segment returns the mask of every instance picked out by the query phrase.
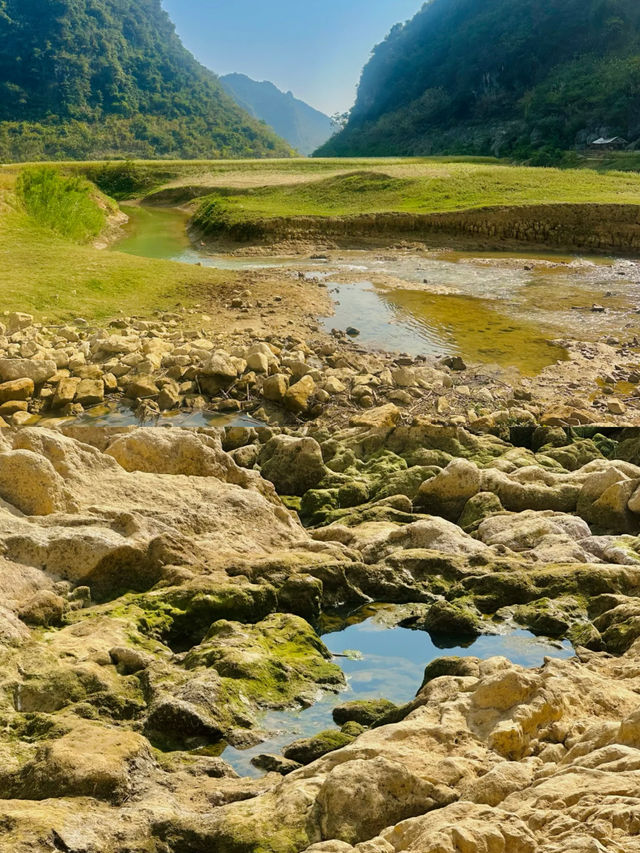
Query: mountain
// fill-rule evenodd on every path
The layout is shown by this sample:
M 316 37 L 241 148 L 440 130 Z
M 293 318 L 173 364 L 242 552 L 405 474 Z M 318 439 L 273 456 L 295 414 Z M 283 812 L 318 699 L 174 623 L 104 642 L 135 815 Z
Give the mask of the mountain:
M 362 155 L 491 154 L 545 158 L 603 136 L 622 136 L 632 141 L 640 137 L 640 3 L 636 0 L 429 0 L 409 23 L 395 26 L 384 42 L 377 46 L 362 74 L 356 104 L 345 129 L 317 152 L 324 155 Z
M 269 82 L 257 82 L 242 74 L 230 74 L 219 79 L 225 89 L 240 105 L 256 118 L 264 121 L 281 137 L 303 155 L 309 155 L 317 148 L 327 141 L 335 132 L 336 128 L 333 121 L 326 115 L 293 96 L 291 92 L 285 93 Z
M 0 0 L 0 158 L 5 160 L 76 159 L 119 157 L 154 157 L 193 158 L 289 156 L 290 147 L 263 124 L 247 114 L 224 91 L 215 75 L 200 64 L 183 46 L 159 0 Z

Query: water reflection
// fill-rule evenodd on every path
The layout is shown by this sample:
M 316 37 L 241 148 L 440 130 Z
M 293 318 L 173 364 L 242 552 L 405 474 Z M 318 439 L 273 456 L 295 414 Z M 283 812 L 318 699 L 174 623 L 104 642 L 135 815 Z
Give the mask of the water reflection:
M 347 676 L 348 688 L 340 694 L 321 694 L 316 704 L 306 710 L 294 710 L 266 713 L 262 721 L 263 730 L 270 733 L 262 744 L 242 751 L 227 746 L 222 755 L 241 775 L 258 776 L 262 773 L 251 765 L 251 759 L 262 753 L 280 753 L 283 747 L 300 737 L 308 736 L 333 727 L 332 711 L 336 706 L 355 699 L 385 698 L 401 705 L 413 699 L 421 685 L 426 665 L 434 659 L 444 656 L 477 657 L 484 659 L 500 655 L 523 667 L 541 666 L 545 657 L 567 658 L 573 655 L 572 645 L 537 637 L 524 629 L 511 630 L 507 633 L 482 636 L 470 644 L 452 646 L 445 651 L 433 642 L 428 633 L 388 624 L 394 620 L 398 607 L 391 605 L 370 605 L 345 620 L 340 617 L 324 621 L 329 633 L 323 633 L 323 641 L 333 653 L 339 655 L 349 652 L 348 656 L 335 658 Z M 361 653 L 358 659 L 351 655 L 352 650 Z

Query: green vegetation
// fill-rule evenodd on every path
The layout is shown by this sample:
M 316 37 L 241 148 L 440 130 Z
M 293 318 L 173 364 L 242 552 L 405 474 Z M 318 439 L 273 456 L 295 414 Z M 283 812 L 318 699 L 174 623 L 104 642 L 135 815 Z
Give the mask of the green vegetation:
M 100 233 L 106 224 L 106 201 L 101 205 L 96 197 L 95 188 L 85 179 L 78 177 L 67 177 L 50 167 L 33 167 L 24 170 L 19 176 L 16 189 L 18 195 L 30 217 L 37 223 L 77 242 L 84 242 Z
M 226 94 L 215 75 L 199 64 L 183 46 L 159 0 L 51 0 L 0 0 L 0 160 L 19 161 L 135 157 L 261 157 L 288 156 L 292 150 L 264 124 L 249 116 Z
M 223 279 L 228 280 L 232 274 L 182 265 L 166 261 L 151 260 L 113 252 L 100 251 L 88 245 L 75 242 L 36 220 L 27 211 L 17 195 L 15 175 L 0 172 L 0 287 L 2 311 L 26 311 L 52 322 L 68 320 L 80 316 L 90 320 L 100 321 L 119 315 L 149 315 L 156 310 L 170 310 L 175 306 L 189 306 Z
M 193 221 L 202 230 L 214 233 L 235 224 L 250 223 L 263 218 L 306 216 L 335 216 L 385 212 L 432 213 L 495 206 L 555 203 L 602 203 L 637 204 L 640 199 L 640 175 L 614 172 L 602 174 L 589 170 L 544 169 L 469 162 L 455 162 L 435 159 L 421 162 L 408 161 L 398 168 L 384 161 L 371 161 L 367 172 L 349 172 L 323 179 L 287 184 L 276 184 L 245 189 L 217 188 L 203 199 Z
M 452 153 L 497 154 L 546 165 L 563 160 L 563 153 L 605 133 L 635 140 L 640 133 L 640 7 L 635 0 L 454 0 L 431 0 L 405 25 L 396 25 L 383 43 L 377 46 L 363 73 L 356 102 L 346 129 L 319 150 L 322 155 L 363 155 Z

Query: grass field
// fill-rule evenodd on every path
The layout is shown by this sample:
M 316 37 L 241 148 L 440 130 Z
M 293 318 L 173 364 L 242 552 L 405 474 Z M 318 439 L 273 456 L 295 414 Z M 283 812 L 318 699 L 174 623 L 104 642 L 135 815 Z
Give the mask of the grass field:
M 121 197 L 146 195 L 164 188 L 197 187 L 195 194 L 205 200 L 201 215 L 230 223 L 273 217 L 330 216 L 382 212 L 432 213 L 485 207 L 553 203 L 599 203 L 640 204 L 640 173 L 605 170 L 607 166 L 569 170 L 520 167 L 485 158 L 450 158 L 319 159 L 228 161 L 164 161 L 123 164 L 83 163 L 55 164 L 57 169 L 99 179 Z M 232 274 L 99 250 L 64 238 L 30 218 L 16 198 L 15 183 L 23 166 L 0 167 L 0 310 L 26 310 L 53 321 L 78 316 L 99 320 L 119 313 L 147 315 L 157 309 L 189 304 L 191 291 L 229 279 Z
M 433 161 L 424 162 L 406 161 L 387 162 L 369 161 L 365 170 L 353 168 L 361 163 L 348 161 L 342 164 L 342 173 L 335 173 L 336 161 L 329 161 L 333 173 L 329 176 L 315 174 L 312 178 L 288 183 L 272 180 L 273 172 L 261 174 L 263 184 L 243 187 L 212 183 L 211 175 L 203 176 L 202 188 L 219 202 L 218 214 L 224 211 L 230 223 L 272 217 L 355 215 L 361 213 L 401 212 L 423 214 L 474 209 L 491 206 L 529 205 L 551 203 L 599 203 L 640 204 L 640 174 L 618 172 L 601 173 L 591 170 L 567 170 L 532 168 L 473 162 Z
M 75 243 L 36 223 L 21 207 L 15 193 L 15 174 L 0 171 L 0 312 L 17 310 L 26 311 L 50 322 L 57 322 L 80 316 L 90 320 L 104 320 L 121 314 L 147 316 L 157 309 L 170 310 L 178 305 L 187 307 L 192 303 L 194 286 L 200 291 L 234 275 L 170 262 L 145 259 Z

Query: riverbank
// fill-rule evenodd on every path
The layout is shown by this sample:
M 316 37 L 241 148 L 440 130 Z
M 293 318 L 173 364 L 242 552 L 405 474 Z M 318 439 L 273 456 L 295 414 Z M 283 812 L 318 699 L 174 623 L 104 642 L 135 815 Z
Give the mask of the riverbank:
M 2 170 L 0 176 L 0 270 L 1 312 L 15 311 L 33 314 L 38 320 L 60 325 L 79 317 L 91 322 L 109 320 L 117 316 L 136 314 L 147 317 L 158 309 L 170 310 L 176 307 L 188 308 L 196 299 L 191 291 L 201 292 L 213 289 L 222 281 L 233 280 L 233 272 L 223 275 L 217 271 L 183 266 L 162 261 L 101 251 L 89 243 L 77 243 L 40 224 L 28 215 L 17 199 L 15 188 L 16 174 Z M 117 235 L 111 228 L 105 235 L 107 242 Z

